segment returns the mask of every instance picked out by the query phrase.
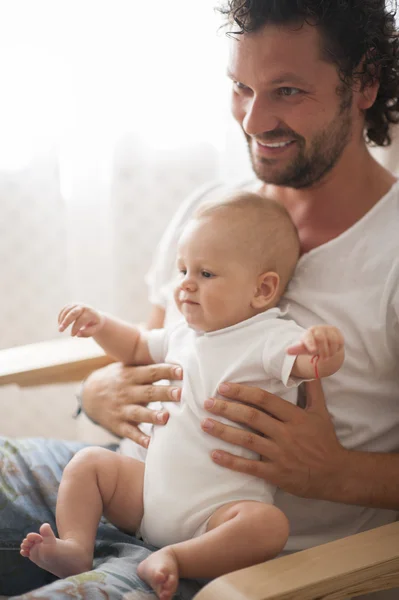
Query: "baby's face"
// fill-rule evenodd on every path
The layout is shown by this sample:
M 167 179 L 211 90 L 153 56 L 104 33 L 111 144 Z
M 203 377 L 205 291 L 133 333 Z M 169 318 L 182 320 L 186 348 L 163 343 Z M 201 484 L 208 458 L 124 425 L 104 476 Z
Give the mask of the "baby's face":
M 245 248 L 240 253 L 230 238 L 226 227 L 218 227 L 212 219 L 200 220 L 192 220 L 185 228 L 179 241 L 177 258 L 178 280 L 175 290 L 175 300 L 180 311 L 190 326 L 197 330 L 208 332 L 231 326 L 256 314 L 251 305 L 251 301 L 256 291 L 257 278 L 258 274 L 245 258 Z

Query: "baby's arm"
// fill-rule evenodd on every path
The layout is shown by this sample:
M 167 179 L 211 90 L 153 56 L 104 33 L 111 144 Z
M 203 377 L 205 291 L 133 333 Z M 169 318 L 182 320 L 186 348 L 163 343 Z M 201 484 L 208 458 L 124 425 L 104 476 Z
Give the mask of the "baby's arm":
M 336 372 L 342 366 L 344 359 L 344 339 L 339 329 L 329 325 L 320 325 L 309 328 L 305 333 L 299 343 L 290 346 L 287 350 L 287 354 L 293 355 L 297 355 L 292 371 L 292 375 L 305 379 L 309 379 L 317 377 L 326 377 Z
M 154 362 L 150 354 L 145 334 L 140 328 L 96 310 L 89 306 L 81 304 L 72 304 L 63 308 L 58 316 L 59 331 L 63 331 L 72 324 L 71 335 L 79 337 L 92 337 L 104 350 L 106 354 L 119 361 L 129 365 L 143 364 L 150 364 Z

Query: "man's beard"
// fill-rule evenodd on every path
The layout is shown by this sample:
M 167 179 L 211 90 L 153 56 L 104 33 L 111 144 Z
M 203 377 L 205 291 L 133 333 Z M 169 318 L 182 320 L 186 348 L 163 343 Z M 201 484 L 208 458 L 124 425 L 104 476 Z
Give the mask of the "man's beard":
M 352 119 L 350 111 L 353 97 L 352 90 L 346 89 L 345 91 L 341 90 L 341 101 L 338 112 L 333 120 L 325 129 L 314 136 L 310 146 L 309 151 L 305 152 L 305 139 L 291 129 L 282 129 L 274 130 L 257 139 L 263 143 L 271 143 L 289 139 L 294 141 L 298 149 L 297 157 L 281 171 L 273 168 L 275 161 L 259 156 L 255 158 L 251 149 L 252 138 L 245 133 L 253 169 L 258 178 L 262 181 L 272 185 L 289 187 L 297 189 L 310 187 L 322 179 L 337 163 L 349 141 L 352 130 Z

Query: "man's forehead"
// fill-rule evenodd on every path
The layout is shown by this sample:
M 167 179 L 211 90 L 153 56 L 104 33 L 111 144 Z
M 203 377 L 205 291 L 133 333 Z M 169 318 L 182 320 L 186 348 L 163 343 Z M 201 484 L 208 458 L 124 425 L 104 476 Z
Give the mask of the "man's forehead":
M 288 81 L 294 84 L 303 85 L 310 83 L 306 79 L 300 76 L 297 72 L 291 71 L 283 71 L 282 73 L 272 78 L 269 83 L 272 85 L 283 85 Z M 229 66 L 226 73 L 228 78 L 232 79 L 234 82 L 237 78 L 237 75 L 231 71 Z

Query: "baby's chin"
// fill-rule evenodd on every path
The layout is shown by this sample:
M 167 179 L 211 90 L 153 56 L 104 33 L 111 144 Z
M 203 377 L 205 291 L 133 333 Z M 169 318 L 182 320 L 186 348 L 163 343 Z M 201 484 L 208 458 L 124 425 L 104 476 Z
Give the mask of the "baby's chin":
M 192 319 L 192 320 L 188 319 L 185 315 L 183 315 L 188 326 L 192 329 L 198 333 L 209 333 L 227 328 L 232 324 L 228 323 L 225 324 L 218 322 L 217 324 L 213 323 L 211 324 L 207 322 Z
M 199 333 L 201 333 L 205 332 L 206 333 L 214 330 L 216 329 L 211 327 L 205 322 L 204 322 L 200 319 L 196 319 L 191 316 L 193 315 L 190 315 L 184 314 L 184 311 L 180 311 L 183 316 L 185 320 L 185 321 L 190 328 Z
M 233 323 L 216 319 L 210 320 L 205 318 L 202 312 L 199 308 L 189 307 L 191 305 L 183 304 L 178 304 L 178 308 L 183 317 L 190 328 L 199 333 L 209 333 L 223 329 L 235 324 L 238 320 Z

